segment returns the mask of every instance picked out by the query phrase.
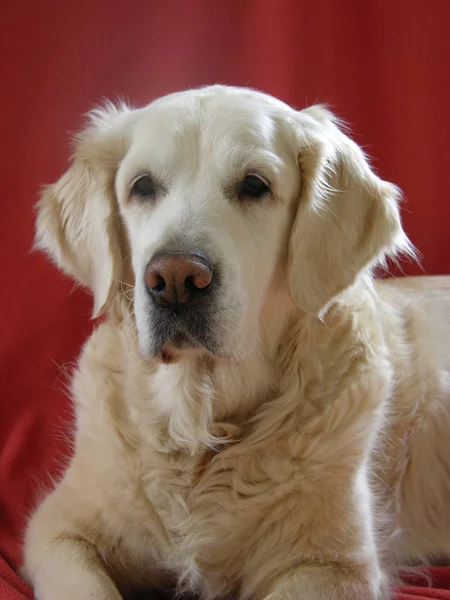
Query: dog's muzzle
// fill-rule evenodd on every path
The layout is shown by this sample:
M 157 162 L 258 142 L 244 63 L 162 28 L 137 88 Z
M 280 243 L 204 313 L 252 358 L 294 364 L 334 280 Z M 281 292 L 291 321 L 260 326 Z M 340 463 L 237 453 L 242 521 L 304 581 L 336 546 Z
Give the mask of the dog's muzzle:
M 151 307 L 150 312 L 153 353 L 158 354 L 168 344 L 176 348 L 199 348 L 212 349 L 213 342 L 211 332 L 212 312 L 218 284 L 217 271 L 206 255 L 201 251 L 185 252 L 158 252 L 150 261 L 145 269 L 144 280 Z

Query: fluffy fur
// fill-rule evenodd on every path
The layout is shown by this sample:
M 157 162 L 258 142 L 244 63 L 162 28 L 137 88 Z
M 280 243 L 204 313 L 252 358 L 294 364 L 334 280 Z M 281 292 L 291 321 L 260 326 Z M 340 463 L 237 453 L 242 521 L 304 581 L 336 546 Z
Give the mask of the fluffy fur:
M 140 110 L 108 106 L 93 113 L 85 131 L 77 139 L 72 166 L 59 182 L 45 190 L 38 209 L 37 242 L 68 273 L 94 292 L 94 315 L 107 314 L 84 347 L 73 382 L 76 423 L 75 452 L 65 475 L 32 516 L 26 533 L 24 570 L 39 600 L 117 600 L 136 589 L 173 585 L 209 599 L 234 595 L 242 600 L 372 600 L 384 598 L 398 567 L 430 561 L 450 555 L 450 353 L 450 278 L 424 278 L 374 282 L 373 268 L 398 252 L 413 252 L 400 224 L 397 189 L 373 174 L 365 158 L 326 109 L 315 107 L 299 112 L 268 96 L 249 90 L 217 86 L 167 96 Z M 142 280 L 145 266 L 157 250 L 200 248 L 220 266 L 221 286 L 205 318 L 204 345 L 188 350 L 173 349 L 173 364 L 163 365 L 155 331 L 160 326 Z M 270 183 L 270 193 L 261 200 L 240 202 L 230 191 L 247 173 L 256 173 Z M 151 202 L 131 196 L 132 182 L 143 172 L 162 183 Z

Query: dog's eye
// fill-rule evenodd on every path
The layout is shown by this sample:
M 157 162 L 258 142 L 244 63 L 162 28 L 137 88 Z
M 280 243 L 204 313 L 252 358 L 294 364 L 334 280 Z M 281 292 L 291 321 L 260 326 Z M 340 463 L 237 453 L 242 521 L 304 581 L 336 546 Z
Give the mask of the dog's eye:
M 262 179 L 255 175 L 249 175 L 244 178 L 240 184 L 239 189 L 239 197 L 244 199 L 247 198 L 259 198 L 269 192 L 269 187 Z
M 154 197 L 156 192 L 154 183 L 150 176 L 143 176 L 134 183 L 131 191 L 132 195 L 137 196 L 144 198 Z

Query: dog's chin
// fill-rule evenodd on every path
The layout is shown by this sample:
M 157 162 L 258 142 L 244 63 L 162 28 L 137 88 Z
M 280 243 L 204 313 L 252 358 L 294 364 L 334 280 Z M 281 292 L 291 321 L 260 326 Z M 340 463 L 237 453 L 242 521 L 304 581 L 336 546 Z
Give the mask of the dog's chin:
M 205 346 L 186 340 L 167 341 L 159 351 L 156 358 L 163 364 L 169 365 L 179 363 L 186 360 L 198 359 L 202 359 L 211 364 L 211 362 L 228 364 L 233 362 L 236 358 L 231 354 L 224 352 L 217 348 L 211 349 Z
M 140 353 L 143 358 L 150 361 L 155 360 L 165 365 L 169 365 L 179 363 L 183 361 L 195 359 L 203 359 L 216 362 L 229 363 L 233 361 L 233 355 L 223 351 L 217 347 L 208 347 L 187 336 L 178 335 L 172 339 L 168 339 L 161 343 L 154 345 L 143 343 L 139 344 Z
M 201 347 L 195 346 L 190 346 L 186 344 L 180 345 L 173 342 L 166 342 L 161 349 L 156 358 L 163 364 L 167 365 L 182 362 L 180 361 L 209 355 L 208 351 Z
M 210 364 L 218 364 L 227 365 L 235 363 L 250 357 L 254 353 L 247 350 L 243 352 L 231 351 L 226 351 L 220 348 L 210 348 L 200 345 L 180 344 L 172 342 L 166 342 L 159 351 L 155 357 L 161 363 L 167 365 L 179 363 L 185 361 L 189 361 L 193 359 L 200 359 Z

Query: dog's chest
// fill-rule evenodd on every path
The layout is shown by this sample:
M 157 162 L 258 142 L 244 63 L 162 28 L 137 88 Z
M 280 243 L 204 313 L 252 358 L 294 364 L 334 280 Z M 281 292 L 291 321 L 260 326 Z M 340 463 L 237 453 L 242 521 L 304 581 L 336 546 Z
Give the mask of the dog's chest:
M 217 513 L 217 509 L 221 505 L 229 507 L 233 504 L 232 499 L 234 495 L 232 487 L 236 461 L 226 459 L 226 466 L 220 464 L 220 455 L 212 451 L 199 452 L 194 457 L 182 451 L 163 454 L 155 453 L 151 458 L 151 463 L 142 478 L 146 496 L 157 511 L 164 525 L 174 541 L 189 534 L 194 521 L 211 521 Z
M 220 453 L 206 451 L 195 456 L 183 453 L 157 454 L 152 457 L 152 465 L 142 478 L 146 497 L 160 518 L 168 537 L 167 547 L 162 550 L 162 559 L 166 561 L 169 568 L 181 571 L 189 578 L 201 575 L 203 580 L 215 572 L 225 573 L 234 578 L 238 576 L 240 562 L 237 556 L 251 536 L 261 512 L 261 504 L 258 512 L 251 508 L 253 503 L 262 501 L 260 491 L 267 493 L 267 486 L 262 486 L 261 490 L 255 485 L 248 494 L 242 494 L 239 489 L 247 478 L 251 457 L 243 461 L 242 456 L 224 451 Z M 267 481 L 267 477 L 261 472 L 258 477 Z

